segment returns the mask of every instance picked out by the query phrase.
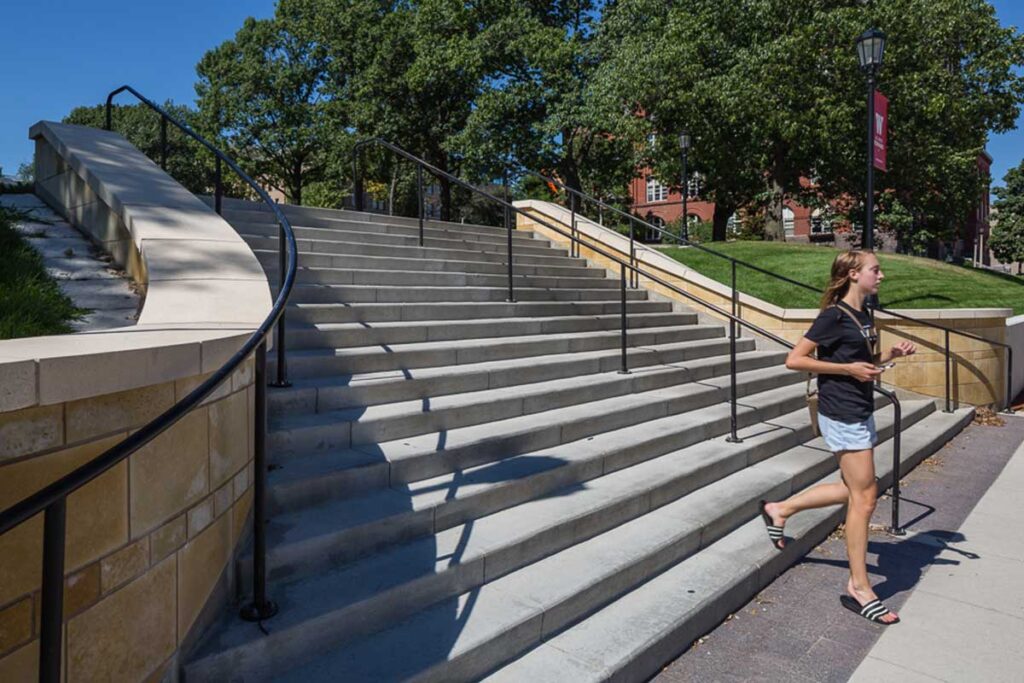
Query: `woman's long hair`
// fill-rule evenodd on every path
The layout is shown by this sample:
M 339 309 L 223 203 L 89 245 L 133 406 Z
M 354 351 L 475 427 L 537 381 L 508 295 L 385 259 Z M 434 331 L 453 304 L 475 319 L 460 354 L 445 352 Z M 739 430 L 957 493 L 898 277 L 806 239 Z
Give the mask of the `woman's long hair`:
M 860 269 L 864 264 L 866 256 L 872 252 L 864 250 L 848 250 L 837 255 L 832 265 L 830 281 L 821 299 L 821 311 L 834 305 L 845 296 L 852 281 L 849 276 L 850 271 Z

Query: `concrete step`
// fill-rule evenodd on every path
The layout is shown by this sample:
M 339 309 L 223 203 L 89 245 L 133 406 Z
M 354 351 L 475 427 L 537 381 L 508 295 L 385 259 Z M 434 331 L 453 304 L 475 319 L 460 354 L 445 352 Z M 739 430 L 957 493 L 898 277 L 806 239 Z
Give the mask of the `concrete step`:
M 449 272 L 377 270 L 323 267 L 312 266 L 301 260 L 297 272 L 296 281 L 305 284 L 341 284 L 428 287 L 507 287 L 508 280 L 507 274 L 488 274 Z M 620 282 L 616 279 L 590 277 L 555 277 L 539 275 L 525 275 L 513 273 L 513 287 L 567 289 L 579 288 L 620 290 Z M 267 276 L 276 281 L 278 269 L 274 266 L 265 269 Z
M 498 246 L 479 248 L 447 248 L 411 246 L 395 244 L 379 244 L 360 242 L 346 242 L 339 253 L 349 255 L 362 255 L 428 259 L 484 261 L 507 263 L 507 250 Z M 537 247 L 513 252 L 513 263 L 521 263 L 533 265 L 564 265 L 568 263 L 583 264 L 580 260 L 569 257 L 567 251 L 552 247 Z M 266 249 L 255 247 L 252 251 L 273 254 L 276 260 L 278 252 L 275 240 L 271 248 Z M 327 243 L 318 241 L 318 245 Z
M 780 553 L 765 541 L 764 525 L 757 516 L 701 551 L 612 602 L 570 628 L 547 639 L 484 679 L 488 683 L 512 683 L 527 680 L 537 683 L 571 681 L 584 683 L 613 680 L 626 683 L 646 681 L 688 648 L 690 644 L 713 629 L 828 536 L 844 517 L 844 505 L 801 513 L 787 522 L 787 548 Z M 972 410 L 960 410 L 953 414 L 934 413 L 917 426 L 903 434 L 903 473 L 932 453 L 970 422 Z M 891 485 L 891 454 L 888 448 L 876 452 L 876 468 L 882 490 Z M 813 484 L 839 481 L 838 473 L 832 472 Z
M 728 378 L 712 378 L 702 382 L 594 401 L 442 432 L 375 444 L 356 449 L 389 465 L 390 488 L 354 498 L 341 499 L 275 516 L 266 525 L 271 544 L 267 559 L 268 577 L 294 576 L 299 570 L 309 572 L 353 559 L 382 547 L 440 530 L 445 516 L 437 516 L 437 497 L 410 499 L 409 492 L 398 489 L 406 484 L 504 461 L 512 457 L 564 445 L 563 453 L 574 449 L 570 444 L 627 427 L 635 428 L 626 436 L 643 442 L 651 421 L 677 415 L 681 424 L 683 414 L 720 403 L 728 393 Z M 804 399 L 795 374 L 771 369 L 749 371 L 738 376 L 738 393 L 744 396 L 776 390 L 767 397 L 774 415 L 796 409 Z M 420 509 L 413 507 L 417 500 L 426 501 Z
M 393 225 L 349 219 L 330 219 L 324 228 L 293 222 L 292 226 L 297 239 L 334 239 L 334 235 L 339 231 L 355 232 L 364 235 L 394 236 L 404 238 L 411 237 L 418 241 L 419 233 L 418 226 Z M 477 230 L 457 224 L 436 224 L 432 227 L 424 226 L 424 239 L 455 239 L 503 245 L 507 245 L 507 233 L 503 230 L 497 231 L 493 229 Z M 243 217 L 230 222 L 240 235 L 248 235 L 278 239 L 279 231 L 276 223 L 266 219 L 251 220 Z M 514 229 L 512 235 L 514 244 L 535 245 L 551 244 L 550 242 L 531 231 Z
M 502 241 L 485 241 L 461 238 L 455 233 L 446 233 L 442 236 L 425 237 L 423 245 L 419 244 L 418 235 L 410 235 L 362 231 L 357 228 L 352 230 L 333 229 L 328 237 L 296 237 L 296 245 L 299 252 L 334 254 L 347 254 L 349 244 L 376 244 L 380 245 L 478 251 L 507 254 L 507 238 Z M 519 238 L 513 240 L 513 254 L 540 255 L 547 253 L 561 253 L 565 250 L 552 246 L 546 241 Z M 238 228 L 239 234 L 251 248 L 277 251 L 279 236 L 254 234 Z
M 298 671 L 311 681 L 342 671 L 358 680 L 402 680 L 427 673 L 425 680 L 471 680 L 643 582 L 666 566 L 698 559 L 711 544 L 751 518 L 758 498 L 797 489 L 834 468 L 834 459 L 816 443 L 796 446 L 808 436 L 805 410 L 745 430 L 743 444 L 729 444 L 720 438 L 683 448 L 625 469 L 618 467 L 581 487 L 575 486 L 399 547 L 307 581 L 276 585 L 274 595 L 285 606 L 268 638 L 235 620 L 208 651 L 213 654 L 188 668 L 204 681 L 224 671 L 251 670 L 276 677 Z M 906 426 L 930 413 L 931 403 L 921 402 L 907 407 Z M 397 645 L 413 664 L 371 654 Z M 891 419 L 885 411 L 878 417 L 883 439 L 891 432 Z M 385 627 L 382 631 L 355 641 L 349 640 Z M 533 624 L 524 638 L 523 619 Z M 610 629 L 621 639 L 631 633 Z M 551 675 L 546 680 L 576 680 Z M 295 670 L 295 663 L 315 656 Z M 760 526 L 760 541 L 769 548 Z
M 286 330 L 288 349 L 296 349 L 325 347 L 338 348 L 357 346 L 400 344 L 404 343 L 547 334 L 621 329 L 621 316 L 616 314 L 597 316 L 555 316 L 544 318 L 485 318 L 461 321 L 411 321 L 367 323 L 323 323 L 312 325 L 289 325 Z M 696 313 L 663 313 L 633 313 L 627 317 L 628 329 L 696 324 Z
M 304 252 L 299 254 L 299 261 L 304 266 L 364 270 L 384 270 L 477 273 L 507 275 L 507 260 L 494 261 L 446 259 L 442 260 L 380 256 L 315 253 Z M 531 265 L 514 262 L 514 273 L 520 275 L 534 275 L 605 278 L 608 274 L 602 269 L 588 267 L 585 262 L 566 258 L 564 265 Z M 278 257 L 276 249 L 270 250 L 255 250 L 265 269 L 276 270 Z
M 295 379 L 292 387 L 281 389 L 271 388 L 268 397 L 272 412 L 278 414 L 319 412 L 415 399 L 426 400 L 455 393 L 512 386 L 561 378 L 617 371 L 621 366 L 621 354 L 618 348 L 603 350 L 553 354 L 462 365 L 388 371 L 383 372 Z M 701 358 L 729 354 L 729 341 L 721 337 L 627 349 L 627 364 L 632 371 L 656 365 L 676 365 Z M 737 341 L 737 350 L 740 355 L 755 350 L 753 338 L 742 338 Z
M 273 417 L 268 430 L 268 446 L 275 462 L 286 463 L 292 456 L 351 447 L 375 453 L 365 445 L 411 438 L 425 434 L 448 434 L 457 429 L 546 411 L 601 399 L 652 391 L 728 373 L 728 360 L 717 356 L 692 361 L 684 367 L 653 366 L 637 369 L 625 375 L 615 371 L 567 377 L 544 381 L 368 406 L 358 406 L 339 410 L 305 414 L 292 411 Z M 774 365 L 773 372 L 778 372 L 779 355 L 760 353 L 744 359 L 745 369 L 752 370 Z
M 328 500 L 349 495 L 362 495 L 371 489 L 389 485 L 390 473 L 389 464 L 370 449 L 345 448 L 318 452 L 301 453 L 282 458 L 269 476 L 270 504 L 275 511 L 294 510 Z M 728 361 L 720 358 L 710 358 L 692 361 L 675 372 L 685 372 L 691 381 L 705 380 L 728 373 Z M 751 352 L 737 355 L 737 370 L 741 373 L 777 365 L 779 361 L 778 352 Z M 674 373 L 669 369 L 655 367 L 646 370 L 655 377 L 644 378 L 644 384 L 671 379 Z M 552 383 L 538 383 L 525 386 L 534 391 L 534 398 L 544 397 L 542 390 Z M 597 375 L 607 382 L 621 376 L 614 373 L 609 377 Z M 532 405 L 529 398 L 523 398 L 524 406 Z
M 289 303 L 336 303 L 343 302 L 348 304 L 375 303 L 502 302 L 508 299 L 508 287 L 425 287 L 370 285 L 338 285 L 297 283 L 289 299 Z M 620 289 L 594 288 L 559 288 L 525 287 L 514 287 L 514 301 L 620 301 Z M 627 301 L 647 300 L 647 292 L 641 289 L 633 290 L 627 289 L 626 294 Z M 277 294 L 277 280 L 275 276 L 271 281 L 271 292 Z
M 287 309 L 288 323 L 327 323 L 419 321 L 429 320 L 440 321 L 509 318 L 540 318 L 577 315 L 582 316 L 618 314 L 621 305 L 617 302 L 507 302 L 485 303 L 467 302 L 455 303 L 379 304 L 293 304 Z M 636 300 L 628 303 L 627 314 L 654 313 L 664 313 L 672 310 L 672 304 L 668 302 Z
M 397 344 L 383 350 L 378 346 L 352 347 L 332 349 L 301 349 L 289 352 L 287 358 L 289 376 L 297 378 L 445 366 L 568 352 L 613 348 L 622 345 L 619 330 L 602 330 L 592 332 L 528 335 L 511 337 Z M 721 325 L 680 325 L 629 330 L 627 334 L 627 346 L 644 346 L 721 336 L 723 332 Z M 269 358 L 268 363 L 274 367 L 277 361 Z

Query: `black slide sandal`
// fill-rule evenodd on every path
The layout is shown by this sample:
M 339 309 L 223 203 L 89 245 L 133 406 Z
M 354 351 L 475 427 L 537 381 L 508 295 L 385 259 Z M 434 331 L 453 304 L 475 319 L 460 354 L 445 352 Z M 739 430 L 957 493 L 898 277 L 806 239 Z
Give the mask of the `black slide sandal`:
M 775 548 L 780 551 L 784 549 L 784 545 L 779 545 L 784 538 L 783 527 L 776 526 L 772 518 L 765 510 L 766 502 L 764 499 L 759 502 L 761 516 L 765 524 L 769 538 Z
M 900 622 L 899 617 L 892 621 L 886 622 L 881 619 L 892 612 L 878 599 L 875 599 L 863 605 L 851 596 L 847 595 L 840 595 L 841 604 L 847 609 L 858 614 L 868 620 L 886 627 Z

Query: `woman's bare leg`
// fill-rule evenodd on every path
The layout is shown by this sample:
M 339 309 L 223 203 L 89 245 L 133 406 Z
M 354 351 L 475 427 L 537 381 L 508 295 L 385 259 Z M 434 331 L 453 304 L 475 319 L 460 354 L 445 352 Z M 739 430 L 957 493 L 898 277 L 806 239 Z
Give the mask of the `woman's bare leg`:
M 876 506 L 877 494 L 873 455 L 873 450 L 868 450 L 843 452 L 839 455 L 840 467 L 844 480 L 849 491 L 849 498 L 845 528 L 845 534 L 850 573 L 847 591 L 862 605 L 877 598 L 870 584 L 866 566 L 866 557 L 869 522 Z M 888 622 L 897 619 L 896 613 L 891 613 L 882 619 Z
M 774 524 L 781 527 L 789 517 L 803 510 L 818 508 L 845 503 L 849 500 L 850 492 L 843 482 L 816 485 L 783 501 L 765 504 L 765 510 L 772 518 Z M 780 541 L 780 545 L 784 545 L 784 541 Z

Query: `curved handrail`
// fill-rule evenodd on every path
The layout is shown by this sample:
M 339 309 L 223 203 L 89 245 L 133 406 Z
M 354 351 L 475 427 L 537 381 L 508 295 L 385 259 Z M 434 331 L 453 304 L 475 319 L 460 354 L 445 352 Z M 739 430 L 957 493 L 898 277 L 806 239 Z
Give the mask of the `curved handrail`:
M 821 290 L 802 282 L 781 275 L 691 241 L 604 202 L 579 190 L 567 186 L 558 180 L 528 169 L 514 169 L 552 184 L 578 198 L 595 204 L 603 210 L 608 210 L 639 224 L 646 229 L 653 230 L 682 244 L 726 260 L 734 265 L 738 265 L 821 295 Z M 1007 351 L 1007 361 L 1005 410 L 1012 411 L 1012 384 L 1013 352 L 1011 345 L 960 330 L 930 322 L 892 311 L 880 305 L 868 303 L 872 310 L 943 331 L 946 335 L 955 334 L 1003 348 Z M 946 403 L 948 412 L 950 401 L 949 378 L 947 377 Z M 949 351 L 947 342 L 946 359 L 948 376 Z
M 128 91 L 220 158 L 245 181 L 272 210 L 285 231 L 288 250 L 287 270 L 281 288 L 269 314 L 238 351 L 211 376 L 178 402 L 121 442 L 94 459 L 28 497 L 0 512 L 0 535 L 42 511 L 56 499 L 66 496 L 102 474 L 139 448 L 145 445 L 180 419 L 216 389 L 256 348 L 281 316 L 295 280 L 297 265 L 297 254 L 294 234 L 290 223 L 284 214 L 263 189 L 250 178 L 235 162 L 189 128 L 126 84 L 110 94 L 108 101 L 119 92 Z
M 109 126 L 109 108 L 114 95 L 127 91 L 202 145 L 238 174 L 272 210 L 278 220 L 284 239 L 281 249 L 287 248 L 287 268 L 273 306 L 263 321 L 238 350 L 208 378 L 179 401 L 134 433 L 92 460 L 0 512 L 0 535 L 45 511 L 44 544 L 43 619 L 56 615 L 57 625 L 43 623 L 40 656 L 40 679 L 60 680 L 59 668 L 61 615 L 60 598 L 47 593 L 52 589 L 59 593 L 63 584 L 63 546 L 65 502 L 69 495 L 106 472 L 171 427 L 196 407 L 236 370 L 255 350 L 258 364 L 265 358 L 266 338 L 273 326 L 280 321 L 296 278 L 297 264 L 297 249 L 293 229 L 286 216 L 264 190 L 229 157 L 174 117 L 130 86 L 125 85 L 109 93 L 107 100 L 107 121 Z M 47 551 L 56 552 L 52 536 L 59 536 L 59 572 L 47 563 Z M 256 376 L 257 383 L 261 382 L 264 369 L 258 366 Z M 57 663 L 48 660 L 53 654 L 55 648 Z

